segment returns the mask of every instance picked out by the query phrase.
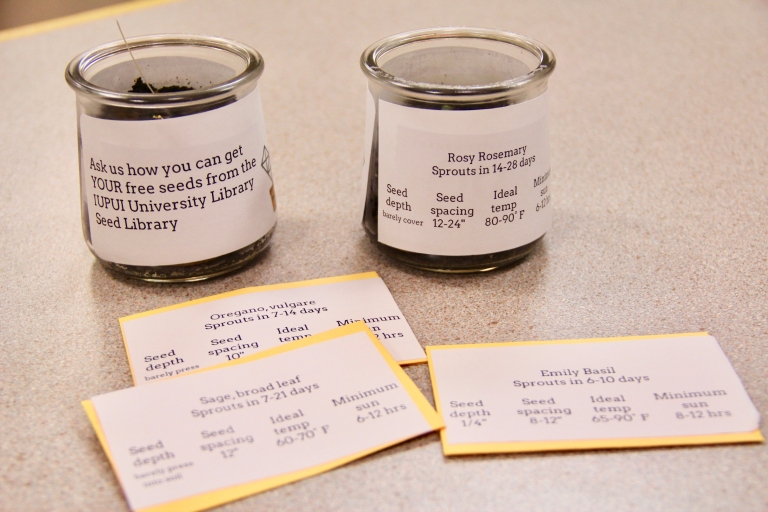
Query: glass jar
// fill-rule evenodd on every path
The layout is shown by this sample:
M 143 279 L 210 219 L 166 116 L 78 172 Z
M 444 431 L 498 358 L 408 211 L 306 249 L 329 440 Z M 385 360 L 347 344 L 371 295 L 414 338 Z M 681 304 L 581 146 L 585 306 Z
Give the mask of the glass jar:
M 276 202 L 258 84 L 265 65 L 258 52 L 243 44 L 219 38 L 188 35 L 155 35 L 114 42 L 94 48 L 73 59 L 66 69 L 66 80 L 76 93 L 78 122 L 82 223 L 85 240 L 92 253 L 107 268 L 142 280 L 166 282 L 202 280 L 223 274 L 247 264 L 267 247 L 276 225 Z
M 548 127 L 547 80 L 555 65 L 555 55 L 545 46 L 524 36 L 493 30 L 473 28 L 438 28 L 404 33 L 378 41 L 365 50 L 359 62 L 369 81 L 366 123 L 364 178 L 366 184 L 363 223 L 366 234 L 383 252 L 409 265 L 438 272 L 480 272 L 504 266 L 529 254 L 551 226 L 550 175 Z

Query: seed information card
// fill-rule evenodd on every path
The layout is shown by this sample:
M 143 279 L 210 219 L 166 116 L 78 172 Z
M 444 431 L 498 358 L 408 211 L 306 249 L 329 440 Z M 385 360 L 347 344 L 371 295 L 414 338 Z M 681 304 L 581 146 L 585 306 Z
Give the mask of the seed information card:
M 703 333 L 640 337 L 442 346 L 428 347 L 427 351 L 436 405 L 446 424 L 441 434 L 445 455 L 728 443 L 764 441 L 759 428 L 759 414 L 716 339 Z
M 201 510 L 324 472 L 402 441 L 442 428 L 442 420 L 373 333 L 361 321 L 202 371 L 146 386 L 130 388 L 95 397 L 83 404 L 114 469 L 132 510 Z
M 426 362 L 425 353 L 386 286 L 374 271 L 360 274 L 267 286 L 247 288 L 133 315 L 119 319 L 134 382 L 139 385 L 155 382 L 224 362 L 238 359 L 249 354 L 295 341 L 330 329 L 363 320 L 399 364 Z

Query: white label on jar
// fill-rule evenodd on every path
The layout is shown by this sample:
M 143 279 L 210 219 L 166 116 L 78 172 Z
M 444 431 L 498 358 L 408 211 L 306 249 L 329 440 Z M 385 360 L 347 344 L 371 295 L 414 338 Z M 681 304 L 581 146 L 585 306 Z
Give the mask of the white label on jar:
M 155 266 L 189 263 L 216 257 L 238 250 L 260 239 L 275 225 L 276 217 L 272 175 L 258 87 L 245 98 L 215 110 L 177 118 L 142 121 L 107 120 L 80 115 L 81 157 L 81 189 L 86 203 L 92 248 L 99 257 L 107 261 L 130 265 Z
M 538 239 L 551 227 L 550 182 L 550 165 L 548 135 L 548 101 L 546 92 L 532 100 L 500 108 L 456 111 L 419 109 L 379 101 L 378 241 L 382 243 L 406 251 L 435 255 L 458 256 L 494 253 L 519 247 Z

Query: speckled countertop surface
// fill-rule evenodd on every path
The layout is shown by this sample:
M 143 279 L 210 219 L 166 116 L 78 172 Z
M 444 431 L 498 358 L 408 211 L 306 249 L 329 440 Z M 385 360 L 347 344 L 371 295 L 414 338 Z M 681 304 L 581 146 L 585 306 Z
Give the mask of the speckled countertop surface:
M 205 283 L 169 286 L 145 284 L 111 275 L 97 264 L 84 244 L 80 228 L 74 95 L 62 79 L 65 65 L 78 52 L 116 38 L 114 22 L 108 19 L 0 43 L 0 298 L 0 510 L 126 510 L 121 491 L 80 405 L 82 399 L 132 385 L 117 322 L 117 317 L 237 288 L 376 270 L 381 274 L 423 345 L 671 333 L 705 330 L 717 337 L 762 415 L 768 414 L 768 70 L 768 4 L 762 1 L 666 0 L 644 2 L 494 1 L 195 1 L 168 4 L 119 16 L 124 30 L 131 35 L 172 32 L 218 35 L 251 44 L 265 56 L 266 71 L 260 82 L 279 204 L 279 226 L 270 250 L 259 262 L 235 274 Z M 484 275 L 446 276 L 406 268 L 385 258 L 365 239 L 356 216 L 363 136 L 365 80 L 356 63 L 363 48 L 379 38 L 406 30 L 446 25 L 486 26 L 521 33 L 547 43 L 557 55 L 558 66 L 550 81 L 554 226 L 538 249 L 520 265 Z M 768 510 L 768 446 L 756 445 L 443 458 L 437 436 L 431 434 L 319 476 L 225 506 L 224 510 Z M 426 365 L 416 365 L 406 370 L 431 400 Z

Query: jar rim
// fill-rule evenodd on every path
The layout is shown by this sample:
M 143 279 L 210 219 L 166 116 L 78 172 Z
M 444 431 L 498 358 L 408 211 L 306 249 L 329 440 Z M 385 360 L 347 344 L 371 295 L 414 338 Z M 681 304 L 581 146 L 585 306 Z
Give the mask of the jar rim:
M 257 80 L 263 72 L 264 60 L 256 50 L 244 44 L 235 41 L 217 37 L 181 34 L 159 34 L 157 35 L 141 36 L 110 42 L 85 51 L 73 59 L 68 65 L 65 72 L 65 78 L 69 86 L 77 93 L 96 97 L 101 101 L 123 105 L 128 104 L 139 106 L 177 105 L 224 96 Z M 185 91 L 149 93 L 119 92 L 95 85 L 85 78 L 85 72 L 91 66 L 105 59 L 127 52 L 126 41 L 131 50 L 156 47 L 200 47 L 229 52 L 243 59 L 245 66 L 242 72 L 230 79 L 207 88 Z
M 360 59 L 360 66 L 368 78 L 383 86 L 407 96 L 423 98 L 439 96 L 492 98 L 508 96 L 535 84 L 545 81 L 555 68 L 556 60 L 553 52 L 545 45 L 527 37 L 509 32 L 491 29 L 468 27 L 441 27 L 443 28 L 424 29 L 397 34 L 375 42 L 364 51 Z M 527 74 L 499 82 L 471 85 L 455 85 L 431 83 L 413 81 L 395 76 L 383 70 L 379 63 L 382 57 L 393 50 L 411 44 L 435 39 L 477 39 L 509 44 L 527 51 L 538 59 L 539 65 Z

